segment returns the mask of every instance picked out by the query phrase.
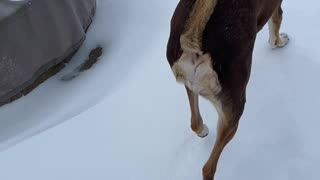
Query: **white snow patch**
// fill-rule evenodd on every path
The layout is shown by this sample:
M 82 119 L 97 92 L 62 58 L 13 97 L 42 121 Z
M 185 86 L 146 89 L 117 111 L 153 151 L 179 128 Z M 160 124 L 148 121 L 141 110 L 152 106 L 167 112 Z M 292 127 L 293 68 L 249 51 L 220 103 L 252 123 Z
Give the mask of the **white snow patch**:
M 57 180 L 89 180 L 129 179 L 136 180 L 188 180 L 201 179 L 201 170 L 212 149 L 215 138 L 215 129 L 217 121 L 217 115 L 211 104 L 205 101 L 200 102 L 202 115 L 211 132 L 207 138 L 201 140 L 190 130 L 190 115 L 186 93 L 182 86 L 177 85 L 165 57 L 165 52 L 169 29 L 169 21 L 177 1 L 138 0 L 134 1 L 120 0 L 99 0 L 96 19 L 89 31 L 87 40 L 70 66 L 25 97 L 0 109 L 0 133 L 1 149 L 6 148 L 20 141 L 26 140 L 0 154 L 0 179 L 9 180 Z M 319 127 L 320 87 L 319 83 L 320 73 L 320 53 L 318 45 L 320 22 L 313 20 L 320 16 L 318 9 L 319 1 L 313 0 L 303 3 L 297 0 L 284 1 L 284 18 L 282 30 L 290 35 L 291 40 L 287 47 L 277 50 L 271 50 L 268 44 L 268 35 L 267 28 L 260 33 L 256 43 L 252 72 L 247 94 L 247 105 L 236 136 L 223 152 L 218 168 L 216 179 L 233 180 L 299 180 L 304 179 L 319 180 L 318 165 L 320 161 Z M 78 65 L 97 44 L 104 46 L 104 55 L 92 69 L 70 82 L 63 82 L 58 79 Z M 39 134 L 37 133 L 62 122 L 66 122 Z

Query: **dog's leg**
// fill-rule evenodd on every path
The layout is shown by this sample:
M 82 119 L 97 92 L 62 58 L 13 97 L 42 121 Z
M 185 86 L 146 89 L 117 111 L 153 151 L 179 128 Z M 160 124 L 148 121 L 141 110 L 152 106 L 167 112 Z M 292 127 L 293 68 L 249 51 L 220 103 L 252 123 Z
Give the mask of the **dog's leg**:
M 224 105 L 221 105 L 221 107 L 218 107 L 217 102 L 215 102 L 217 110 L 218 110 L 219 114 L 219 118 L 217 136 L 213 151 L 212 152 L 209 158 L 209 159 L 203 168 L 203 179 L 206 180 L 213 180 L 216 170 L 218 162 L 218 161 L 223 150 L 228 143 L 229 143 L 236 133 L 238 126 L 239 120 L 242 114 L 244 106 L 244 102 L 242 102 L 241 106 L 243 107 L 239 108 L 231 108 Z M 221 108 L 220 110 L 218 109 Z
M 189 90 L 187 86 L 186 88 L 188 97 L 190 106 L 191 114 L 191 127 L 192 129 L 198 136 L 203 138 L 207 136 L 209 132 L 208 128 L 203 122 L 199 109 L 199 105 L 198 101 L 199 95 Z
M 282 16 L 283 12 L 280 4 L 275 10 L 272 15 L 268 23 L 269 27 L 269 35 L 270 33 L 269 42 L 270 44 L 273 49 L 283 47 L 288 44 L 289 40 L 289 38 L 287 34 L 283 33 L 279 33 L 282 20 Z
M 209 99 L 215 107 L 218 113 L 219 117 L 217 134 L 216 141 L 211 154 L 208 160 L 203 168 L 203 180 L 213 180 L 217 167 L 218 162 L 222 152 L 225 147 L 232 139 L 236 133 L 240 119 L 244 110 L 246 101 L 246 88 L 250 75 L 252 56 L 252 50 L 247 52 L 247 60 L 242 60 L 243 63 L 236 65 L 230 65 L 224 68 L 229 70 L 228 76 L 219 76 L 224 79 L 224 84 L 221 85 L 224 87 L 218 96 L 210 98 Z M 238 58 L 244 59 L 246 56 L 240 57 L 236 56 L 234 61 L 238 61 Z M 250 48 L 253 49 L 253 45 L 248 44 L 252 47 Z M 239 53 L 242 52 L 240 47 L 238 48 L 240 49 Z M 251 44 L 255 44 L 253 40 Z

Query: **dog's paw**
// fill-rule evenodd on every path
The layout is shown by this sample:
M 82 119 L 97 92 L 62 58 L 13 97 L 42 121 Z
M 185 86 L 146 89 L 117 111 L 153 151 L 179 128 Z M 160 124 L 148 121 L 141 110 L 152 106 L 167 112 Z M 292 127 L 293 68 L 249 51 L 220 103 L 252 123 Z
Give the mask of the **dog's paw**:
M 270 38 L 269 41 L 270 44 L 273 49 L 281 48 L 287 45 L 289 41 L 290 40 L 288 35 L 284 33 L 281 33 L 279 36 L 279 38 Z
M 209 130 L 207 126 L 208 125 L 203 124 L 203 130 L 199 133 L 196 134 L 201 138 L 205 138 L 209 133 Z

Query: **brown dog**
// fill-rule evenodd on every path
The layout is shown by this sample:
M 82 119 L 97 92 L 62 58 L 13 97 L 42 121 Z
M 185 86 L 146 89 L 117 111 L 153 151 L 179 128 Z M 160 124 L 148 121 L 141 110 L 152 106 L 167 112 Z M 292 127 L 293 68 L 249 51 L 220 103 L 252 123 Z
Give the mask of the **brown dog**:
M 238 127 L 239 121 L 244 109 L 246 100 L 246 87 L 249 79 L 251 68 L 252 56 L 256 35 L 269 20 L 269 25 L 270 37 L 269 42 L 273 48 L 283 47 L 288 43 L 289 39 L 286 34 L 279 34 L 282 17 L 281 0 L 180 0 L 171 21 L 171 31 L 167 49 L 167 58 L 170 65 L 177 80 L 185 85 L 190 104 L 191 112 L 191 128 L 199 137 L 205 137 L 208 133 L 208 128 L 203 122 L 199 111 L 198 102 L 198 96 L 200 95 L 212 102 L 219 114 L 219 121 L 216 142 L 209 159 L 203 168 L 203 176 L 204 180 L 213 180 L 219 158 L 226 144 L 232 139 L 236 132 Z

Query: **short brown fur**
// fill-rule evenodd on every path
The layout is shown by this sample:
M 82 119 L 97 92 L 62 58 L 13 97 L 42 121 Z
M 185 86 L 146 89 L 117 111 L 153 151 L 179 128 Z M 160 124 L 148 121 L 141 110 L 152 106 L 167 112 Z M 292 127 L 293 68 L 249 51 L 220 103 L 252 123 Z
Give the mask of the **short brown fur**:
M 289 39 L 287 35 L 279 33 L 282 17 L 281 0 L 203 0 L 180 0 L 171 20 L 171 30 L 167 48 L 167 59 L 174 72 L 177 67 L 189 77 L 181 76 L 176 72 L 175 74 L 180 82 L 185 82 L 187 86 L 187 93 L 189 98 L 191 113 L 191 127 L 199 136 L 204 134 L 205 127 L 198 106 L 198 96 L 201 95 L 212 102 L 218 112 L 219 116 L 218 130 L 215 144 L 211 154 L 203 169 L 203 180 L 213 180 L 217 167 L 219 158 L 225 147 L 234 136 L 238 128 L 239 122 L 245 107 L 246 97 L 246 87 L 250 76 L 252 60 L 252 54 L 257 33 L 261 30 L 264 25 L 269 21 L 270 36 L 270 43 L 273 48 L 283 47 L 287 44 Z M 198 91 L 197 87 L 208 87 L 201 84 L 201 77 L 215 81 L 208 85 L 215 85 L 220 87 L 200 89 L 206 92 L 211 91 L 216 91 L 211 93 L 201 94 L 202 91 Z M 210 58 L 211 63 L 202 64 L 200 69 L 192 65 L 200 62 L 205 56 Z M 193 82 L 197 77 L 199 81 Z
M 184 31 L 181 36 L 180 40 L 181 46 L 184 51 L 187 51 L 199 54 L 202 54 L 201 50 L 202 48 L 202 34 L 210 17 L 213 12 L 218 0 L 196 0 L 196 2 L 194 3 L 192 11 L 190 16 L 186 24 Z

